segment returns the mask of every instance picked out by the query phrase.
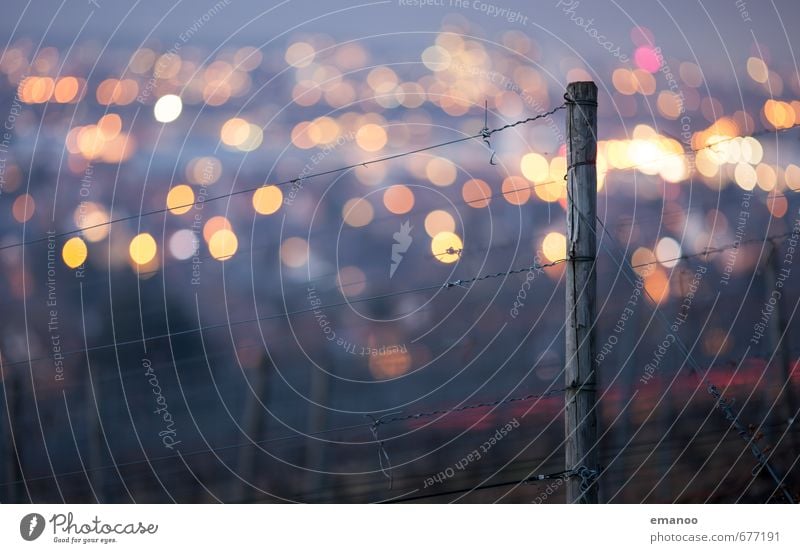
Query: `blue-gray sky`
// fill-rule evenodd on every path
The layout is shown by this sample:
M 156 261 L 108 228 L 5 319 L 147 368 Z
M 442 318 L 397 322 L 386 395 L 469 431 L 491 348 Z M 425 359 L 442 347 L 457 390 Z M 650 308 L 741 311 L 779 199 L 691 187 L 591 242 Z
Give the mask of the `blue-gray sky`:
M 489 37 L 508 29 L 516 28 L 537 37 L 543 44 L 563 40 L 565 52 L 570 47 L 598 64 L 605 61 L 590 37 L 571 20 L 577 17 L 594 20 L 593 26 L 624 48 L 630 48 L 629 31 L 634 25 L 643 25 L 653 30 L 659 43 L 675 57 L 687 58 L 693 49 L 695 55 L 725 65 L 728 55 L 737 60 L 750 50 L 754 38 L 770 49 L 770 54 L 791 64 L 792 27 L 800 20 L 800 4 L 791 0 L 738 4 L 732 0 L 666 2 L 562 0 L 540 1 L 504 0 L 492 3 L 472 0 L 461 4 L 456 0 L 433 0 L 433 5 L 418 7 L 407 5 L 415 0 L 391 0 L 387 2 L 361 2 L 354 0 L 259 2 L 248 0 L 230 0 L 208 26 L 192 40 L 213 48 L 228 39 L 235 44 L 267 42 L 286 33 L 325 32 L 340 40 L 385 33 L 393 34 L 436 31 L 447 12 L 460 14 L 481 27 Z M 4 16 L 0 24 L 4 36 L 26 37 L 47 43 L 64 44 L 80 33 L 81 37 L 128 46 L 153 38 L 168 42 L 221 0 L 113 2 L 109 0 L 35 0 L 30 2 L 4 1 Z M 486 12 L 493 8 L 517 11 L 525 21 L 510 22 L 504 17 Z M 398 48 L 415 40 L 413 35 L 397 36 Z M 743 4 L 747 17 L 741 14 Z

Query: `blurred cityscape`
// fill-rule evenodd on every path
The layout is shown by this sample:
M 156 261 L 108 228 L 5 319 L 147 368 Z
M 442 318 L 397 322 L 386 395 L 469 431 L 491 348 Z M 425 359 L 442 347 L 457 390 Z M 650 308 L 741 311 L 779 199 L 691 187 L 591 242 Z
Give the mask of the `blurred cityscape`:
M 491 135 L 381 161 L 386 157 L 472 136 L 560 107 L 567 82 L 591 80 L 599 85 L 598 214 L 609 234 L 599 235 L 597 352 L 600 366 L 601 501 L 615 502 L 764 502 L 781 500 L 678 347 L 670 347 L 668 336 L 678 335 L 768 453 L 793 494 L 800 492 L 797 347 L 798 272 L 792 265 L 800 229 L 800 154 L 800 76 L 784 31 L 755 39 L 734 2 L 717 22 L 726 38 L 690 34 L 697 54 L 673 46 L 680 31 L 655 17 L 625 22 L 601 41 L 589 20 L 600 5 L 563 2 L 546 7 L 557 27 L 522 23 L 526 7 L 504 13 L 429 3 L 425 30 L 371 34 L 370 23 L 406 9 L 402 1 L 356 14 L 363 28 L 317 30 L 277 16 L 260 39 L 213 35 L 216 23 L 230 19 L 230 0 L 196 6 L 168 29 L 137 28 L 137 39 L 109 40 L 55 34 L 12 32 L 0 58 L 4 126 L 0 150 L 0 239 L 2 412 L 0 502 L 37 502 L 360 502 L 427 497 L 433 501 L 564 502 L 563 490 L 546 484 L 474 488 L 563 470 L 564 300 L 566 131 L 563 110 Z M 699 51 L 723 42 L 746 42 L 747 55 L 722 56 Z M 447 284 L 534 265 L 551 265 L 456 286 Z M 94 10 L 92 25 L 122 25 L 101 8 Z M 784 18 L 797 20 L 797 7 L 784 1 Z

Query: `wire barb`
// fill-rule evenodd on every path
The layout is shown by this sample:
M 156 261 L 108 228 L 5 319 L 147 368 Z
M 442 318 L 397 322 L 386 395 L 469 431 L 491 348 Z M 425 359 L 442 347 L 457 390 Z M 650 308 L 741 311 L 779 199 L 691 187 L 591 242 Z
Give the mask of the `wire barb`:
M 714 398 L 716 407 L 720 409 L 725 419 L 730 422 L 730 425 L 747 444 L 752 454 L 756 459 L 759 465 L 768 473 L 789 503 L 793 505 L 794 499 L 786 487 L 785 478 L 781 478 L 771 465 L 763 449 L 753 440 L 752 436 L 738 418 L 733 410 L 734 401 L 725 399 L 721 391 L 713 384 L 702 370 L 689 349 L 679 336 L 675 334 L 675 343 L 683 355 L 692 373 L 696 374 L 701 381 L 706 385 L 708 393 Z M 635 270 L 627 260 L 621 247 L 600 218 L 596 217 L 597 222 L 608 239 L 617 249 L 620 254 L 619 260 L 611 253 L 607 246 L 605 246 L 609 256 L 623 273 L 632 285 L 634 283 L 623 270 L 623 265 L 636 275 Z M 655 305 L 654 312 L 669 330 L 670 324 L 662 312 L 657 308 L 658 304 L 645 288 L 645 293 Z M 599 238 L 592 225 L 587 225 L 590 230 Z
M 491 135 L 490 131 L 488 127 L 488 100 L 485 100 L 484 113 L 484 126 L 480 132 L 484 142 L 491 153 L 491 156 L 489 162 L 490 165 L 496 165 L 495 161 L 494 161 L 496 153 L 491 144 L 489 139 Z
M 523 125 L 551 115 L 557 111 L 565 108 L 565 103 L 550 111 L 493 129 L 484 128 L 479 133 L 402 152 L 305 175 L 272 184 L 277 187 L 302 185 L 302 181 L 346 172 L 359 167 L 385 162 L 447 146 L 482 138 L 486 140 L 494 134 L 519 125 Z M 0 251 L 45 242 L 50 240 L 78 234 L 85 231 L 126 221 L 137 220 L 147 216 L 165 213 L 171 210 L 193 207 L 201 203 L 205 204 L 243 194 L 257 191 L 263 184 L 209 197 L 180 205 L 151 210 L 132 215 L 121 217 L 96 224 L 20 242 L 0 246 Z
M 553 262 L 545 264 L 534 264 L 530 266 L 494 273 L 492 273 L 469 279 L 460 279 L 453 281 L 449 281 L 441 286 L 445 289 L 455 287 L 464 287 L 469 284 L 485 280 L 490 279 L 538 270 L 554 266 L 566 262 L 568 259 L 560 259 Z
M 539 399 L 564 392 L 567 388 L 558 388 L 541 393 L 515 397 L 506 398 L 499 400 L 474 404 L 470 404 L 454 408 L 437 410 L 397 416 L 392 417 L 395 413 L 385 415 L 376 419 L 371 415 L 367 415 L 374 421 L 372 425 L 376 428 L 381 425 L 423 418 L 431 418 L 443 415 L 477 409 L 481 409 L 518 402 L 530 401 L 534 399 Z
M 581 466 L 576 469 L 572 470 L 569 477 L 573 477 L 577 476 L 581 481 L 579 486 L 582 493 L 586 493 L 591 487 L 597 479 L 599 475 L 598 469 L 590 469 L 585 466 Z
M 533 475 L 526 478 L 523 482 L 529 485 L 545 480 L 561 479 L 580 478 L 580 489 L 582 493 L 587 492 L 600 475 L 598 469 L 591 469 L 583 465 L 578 467 L 554 473 Z
M 523 482 L 528 485 L 532 485 L 540 481 L 547 480 L 551 480 L 560 478 L 564 478 L 568 477 L 569 471 L 564 470 L 556 473 L 544 474 L 533 475 L 526 478 Z
M 378 417 L 369 414 L 364 415 L 372 421 L 370 428 L 372 434 L 378 446 L 378 456 L 380 471 L 389 480 L 389 489 L 393 489 L 393 481 L 392 464 L 384 444 L 384 441 L 380 439 L 378 430 L 384 418 L 400 413 L 398 412 L 394 412 Z M 383 464 L 385 459 L 386 465 Z
M 383 162 L 479 138 L 487 138 L 498 132 L 547 117 L 566 107 L 570 102 L 565 94 L 565 103 L 545 113 L 473 135 L 435 144 L 404 152 L 306 175 L 301 178 L 296 178 L 272 184 L 279 187 L 300 183 L 305 180 L 345 172 L 361 166 Z M 259 190 L 260 185 L 210 197 L 181 205 L 147 211 L 75 229 L 33 239 L 0 246 L 0 251 L 18 247 L 22 247 L 77 234 L 86 231 L 126 221 L 137 220 L 147 216 L 164 213 L 171 210 L 195 206 L 201 202 L 207 203 Z M 705 149 L 713 148 L 721 143 L 738 138 L 781 134 L 799 128 L 800 123 L 782 129 L 758 131 L 750 134 L 722 139 L 708 145 L 692 149 L 687 152 L 673 153 L 648 162 L 648 164 L 675 156 L 685 156 L 688 152 L 696 153 Z M 616 171 L 640 169 L 643 165 L 639 164 L 616 168 Z M 555 183 L 557 181 L 543 181 L 530 186 L 537 187 Z M 787 197 L 787 193 L 771 194 L 770 198 Z M 793 193 L 800 192 L 800 190 L 786 188 Z
M 578 101 L 572 98 L 569 94 L 565 92 L 563 96 L 564 101 L 564 105 L 581 105 L 597 107 L 598 103 L 595 101 Z
M 558 110 L 566 109 L 567 105 L 566 102 L 548 111 L 538 115 L 521 120 L 487 131 L 488 137 L 498 132 L 501 132 L 510 128 L 525 124 L 554 115 Z
M 531 266 L 502 272 L 494 273 L 468 279 L 461 279 L 440 284 L 436 284 L 365 297 L 352 299 L 336 303 L 332 303 L 290 311 L 286 311 L 257 317 L 199 326 L 194 328 L 154 335 L 123 341 L 119 341 L 62 352 L 64 357 L 111 348 L 118 348 L 122 346 L 138 344 L 151 341 L 202 332 L 210 330 L 224 328 L 263 321 L 286 318 L 319 310 L 324 310 L 351 305 L 357 303 L 363 303 L 420 292 L 457 287 L 468 288 L 468 285 L 479 281 L 532 271 L 564 263 L 567 259 L 562 259 L 542 265 L 535 264 Z M 29 364 L 35 362 L 49 360 L 47 356 L 32 357 L 22 360 L 1 363 L 3 367 L 8 367 Z

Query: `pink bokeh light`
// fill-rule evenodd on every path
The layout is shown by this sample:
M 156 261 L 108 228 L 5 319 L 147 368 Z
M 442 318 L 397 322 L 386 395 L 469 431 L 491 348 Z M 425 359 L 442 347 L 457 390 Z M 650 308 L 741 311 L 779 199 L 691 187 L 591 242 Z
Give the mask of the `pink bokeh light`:
M 643 46 L 636 49 L 634 56 L 634 60 L 637 66 L 642 69 L 651 73 L 657 72 L 660 68 L 661 62 L 654 48 L 647 46 Z

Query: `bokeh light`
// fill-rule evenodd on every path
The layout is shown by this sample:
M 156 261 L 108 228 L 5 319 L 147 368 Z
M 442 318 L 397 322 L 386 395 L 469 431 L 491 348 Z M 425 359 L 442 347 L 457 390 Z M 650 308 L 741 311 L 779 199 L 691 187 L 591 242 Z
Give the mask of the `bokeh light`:
M 525 178 L 535 183 L 547 180 L 550 174 L 550 168 L 547 160 L 542 155 L 535 153 L 528 153 L 523 156 L 520 165 L 520 169 Z
M 222 173 L 222 163 L 218 158 L 211 156 L 204 156 L 191 159 L 187 164 L 185 174 L 186 178 L 189 183 L 204 186 L 210 186 L 218 181 Z
M 443 210 L 434 210 L 427 215 L 424 222 L 424 226 L 427 234 L 432 238 L 438 234 L 444 232 L 454 233 L 456 226 L 455 220 L 451 214 Z
M 366 277 L 363 271 L 357 267 L 353 266 L 345 266 L 340 269 L 337 275 L 336 282 L 339 289 L 343 296 L 348 297 L 355 297 L 362 293 L 366 287 Z
M 371 355 L 369 359 L 369 369 L 375 378 L 382 379 L 395 378 L 404 374 L 408 371 L 411 366 L 411 356 L 405 347 L 401 348 L 391 349 L 376 355 Z
M 280 257 L 283 264 L 288 267 L 293 268 L 298 268 L 303 266 L 308 262 L 309 256 L 309 246 L 305 239 L 298 237 L 290 237 L 281 244 L 280 251 Z
M 553 262 L 566 258 L 567 246 L 566 236 L 559 232 L 550 232 L 543 238 L 541 246 L 541 251 L 548 261 Z
M 408 186 L 402 185 L 393 185 L 386 189 L 383 196 L 383 201 L 387 210 L 395 214 L 404 214 L 408 212 L 413 208 L 415 200 L 413 191 Z
M 484 181 L 480 179 L 470 179 L 463 184 L 462 191 L 462 195 L 463 199 L 467 205 L 473 208 L 483 208 L 488 206 L 491 200 L 491 191 L 488 184 Z
M 77 99 L 81 84 L 77 78 L 70 76 L 64 76 L 66 77 L 59 78 L 55 85 L 53 97 L 54 100 L 59 103 L 69 103 L 74 101 Z
M 195 199 L 194 192 L 190 186 L 183 184 L 179 184 L 171 189 L 167 195 L 166 206 L 172 214 L 179 215 L 184 214 L 191 210 Z
M 225 260 L 231 258 L 236 252 L 238 248 L 238 240 L 236 235 L 232 230 L 225 228 L 221 228 L 212 234 L 211 238 L 208 241 L 209 252 L 214 259 L 221 260 Z
M 531 195 L 531 190 L 530 183 L 524 178 L 517 176 L 510 176 L 503 179 L 502 188 L 503 198 L 509 203 L 513 205 L 523 205 L 528 201 Z
M 107 237 L 110 229 L 107 223 L 110 219 L 108 212 L 103 206 L 94 202 L 82 202 L 74 211 L 74 219 L 76 226 L 82 230 L 81 235 L 90 242 L 99 242 Z
M 308 67 L 313 62 L 315 54 L 315 49 L 310 43 L 299 41 L 290 45 L 287 49 L 284 57 L 286 62 L 292 67 L 299 68 Z
M 680 244 L 672 238 L 668 237 L 664 237 L 658 241 L 654 252 L 657 260 L 665 267 L 669 268 L 674 267 L 678 264 L 679 260 L 675 258 L 682 256 Z
M 359 128 L 356 134 L 356 141 L 359 147 L 368 152 L 375 152 L 382 149 L 386 145 L 388 137 L 386 131 L 379 125 L 373 123 L 369 123 Z
M 86 244 L 80 237 L 72 237 L 65 242 L 62 249 L 62 258 L 64 262 L 69 268 L 74 269 L 80 267 L 85 261 L 87 257 L 88 251 Z
M 179 96 L 172 94 L 168 94 L 159 98 L 156 102 L 153 109 L 155 119 L 159 122 L 164 123 L 168 123 L 174 121 L 180 116 L 182 109 L 182 102 Z
M 186 260 L 197 254 L 199 246 L 199 242 L 195 233 L 188 229 L 181 229 L 172 234 L 169 240 L 168 245 L 170 254 L 175 258 L 179 260 Z
M 261 187 L 254 192 L 252 199 L 252 204 L 255 211 L 262 215 L 271 215 L 279 210 L 283 201 L 283 194 L 280 188 L 274 185 L 269 185 Z
M 653 272 L 656 267 L 656 256 L 653 251 L 645 247 L 638 247 L 633 253 L 631 257 L 631 265 L 634 271 L 642 277 L 645 277 Z
M 449 264 L 457 261 L 460 257 L 461 251 L 463 248 L 463 243 L 460 237 L 453 232 L 444 231 L 436 234 L 431 241 L 431 250 L 435 258 L 440 262 Z
M 362 227 L 367 225 L 372 221 L 374 214 L 374 209 L 368 199 L 364 198 L 352 198 L 345 203 L 342 210 L 342 217 L 344 222 L 351 227 Z
M 206 242 L 210 241 L 211 237 L 218 231 L 224 229 L 233 230 L 231 223 L 225 216 L 213 216 L 207 220 L 203 227 L 203 237 Z
M 237 147 L 243 144 L 247 141 L 249 134 L 249 123 L 244 119 L 238 117 L 234 117 L 226 121 L 220 129 L 220 138 L 223 143 L 228 146 Z
M 15 220 L 20 223 L 28 222 L 35 212 L 35 202 L 32 196 L 28 194 L 22 194 L 15 199 L 12 206 L 12 214 Z
M 129 254 L 132 261 L 138 265 L 145 265 L 154 259 L 157 252 L 157 247 L 155 239 L 148 233 L 140 233 L 133 238 L 130 242 L 129 249 Z
M 428 179 L 432 183 L 438 186 L 448 186 L 454 183 L 457 176 L 457 171 L 455 165 L 449 160 L 445 158 L 435 157 L 428 161 L 425 168 L 425 172 Z
M 644 287 L 650 299 L 657 304 L 662 303 L 668 299 L 670 287 L 668 278 L 666 272 L 661 268 L 655 267 L 645 278 L 644 283 Z

